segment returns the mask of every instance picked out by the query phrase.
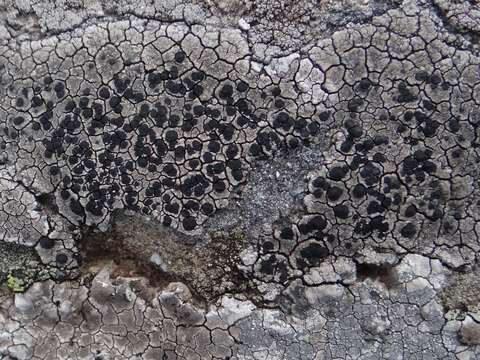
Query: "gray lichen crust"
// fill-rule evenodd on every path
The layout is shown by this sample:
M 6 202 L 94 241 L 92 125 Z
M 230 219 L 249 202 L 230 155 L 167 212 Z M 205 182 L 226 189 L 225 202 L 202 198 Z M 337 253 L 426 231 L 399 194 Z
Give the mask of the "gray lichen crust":
M 0 298 L 0 356 L 9 359 L 480 359 L 480 306 L 478 268 L 480 210 L 479 157 L 480 96 L 479 5 L 471 1 L 258 1 L 254 0 L 178 1 L 68 1 L 64 2 L 5 0 L 0 6 Z

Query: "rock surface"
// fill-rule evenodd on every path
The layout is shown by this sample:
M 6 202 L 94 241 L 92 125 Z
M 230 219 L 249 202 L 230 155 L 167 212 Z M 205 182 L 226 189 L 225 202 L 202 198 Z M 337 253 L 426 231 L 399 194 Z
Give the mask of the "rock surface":
M 480 55 L 479 51 L 480 5 L 475 1 L 449 0 L 364 0 L 295 0 L 268 1 L 248 0 L 88 1 L 4 0 L 0 5 L 0 357 L 4 359 L 480 359 L 480 289 L 478 264 L 480 211 Z

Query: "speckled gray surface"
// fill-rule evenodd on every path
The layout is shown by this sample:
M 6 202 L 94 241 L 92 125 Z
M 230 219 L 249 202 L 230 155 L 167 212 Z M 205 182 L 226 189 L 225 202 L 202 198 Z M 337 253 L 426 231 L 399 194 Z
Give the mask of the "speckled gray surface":
M 187 1 L 88 1 L 2 0 L 0 10 L 0 357 L 11 359 L 480 359 L 480 289 L 478 264 L 480 211 L 479 154 L 480 55 L 479 51 L 480 3 L 460 0 L 322 1 L 191 0 Z

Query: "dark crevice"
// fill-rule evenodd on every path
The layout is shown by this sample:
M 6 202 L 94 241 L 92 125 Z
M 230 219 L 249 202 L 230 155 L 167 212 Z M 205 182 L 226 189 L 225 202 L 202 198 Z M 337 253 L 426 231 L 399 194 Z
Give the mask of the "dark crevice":
M 363 281 L 367 279 L 377 280 L 383 283 L 388 289 L 395 287 L 398 283 L 398 276 L 393 266 L 385 265 L 368 264 L 362 263 L 357 263 L 356 267 L 357 273 L 357 277 L 359 281 Z

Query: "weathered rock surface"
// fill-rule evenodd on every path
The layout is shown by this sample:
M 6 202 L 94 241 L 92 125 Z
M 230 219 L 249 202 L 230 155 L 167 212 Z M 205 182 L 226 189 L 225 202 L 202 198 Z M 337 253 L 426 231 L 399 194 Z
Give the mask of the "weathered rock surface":
M 9 359 L 480 359 L 480 321 L 478 268 L 480 209 L 480 129 L 480 55 L 479 51 L 480 5 L 474 1 L 349 1 L 259 1 L 255 0 L 85 1 L 4 0 L 0 5 L 0 282 L 0 355 Z

